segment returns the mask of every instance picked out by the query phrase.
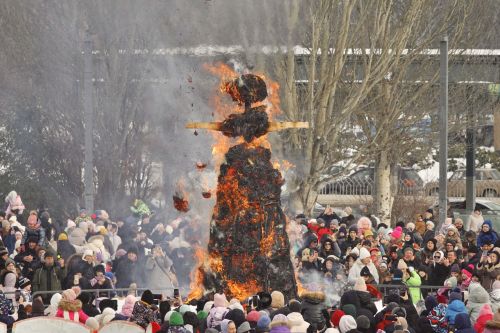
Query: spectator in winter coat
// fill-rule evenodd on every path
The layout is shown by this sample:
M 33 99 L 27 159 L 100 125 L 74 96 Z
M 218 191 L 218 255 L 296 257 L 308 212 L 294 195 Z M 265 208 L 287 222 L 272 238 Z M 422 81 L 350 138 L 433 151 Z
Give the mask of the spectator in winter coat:
M 325 294 L 319 291 L 317 292 L 307 292 L 302 295 L 303 300 L 301 313 L 304 319 L 312 325 L 314 324 L 318 327 L 324 327 L 326 321 L 323 313 L 325 309 L 324 300 L 325 302 Z
M 159 312 L 155 306 L 153 306 L 154 302 L 154 296 L 150 290 L 144 291 L 140 301 L 137 301 L 134 306 L 131 317 L 130 316 L 130 321 L 135 323 L 144 328 L 146 328 L 150 323 L 154 322 L 161 323 L 159 316 Z
M 470 319 L 467 313 L 459 313 L 455 318 L 455 329 L 456 329 L 455 333 L 480 333 L 475 331 L 472 327 Z
M 363 247 L 359 250 L 360 254 L 359 257 L 349 271 L 348 280 L 350 284 L 355 284 L 357 279 L 361 276 L 361 271 L 363 267 L 367 267 L 374 279 L 377 284 L 379 283 L 379 278 L 377 269 L 373 263 L 372 263 L 369 251 Z
M 363 278 L 359 277 L 353 289 L 348 291 L 344 292 L 341 297 L 340 302 L 341 307 L 351 303 L 357 310 L 357 315 L 367 315 L 368 318 L 373 317 L 377 313 L 377 309 L 375 305 L 371 300 L 371 295 L 367 291 L 367 287 Z M 370 311 L 367 314 L 366 311 Z
M 76 251 L 73 245 L 69 242 L 68 237 L 66 233 L 62 233 L 58 235 L 57 246 L 57 253 L 66 261 L 68 260 L 70 256 L 76 253 Z
M 477 271 L 483 285 L 488 292 L 492 291 L 493 282 L 495 282 L 500 274 L 500 253 L 498 250 L 494 250 L 487 255 L 482 255 L 480 261 L 477 265 Z
M 161 289 L 178 287 L 177 279 L 175 275 L 172 271 L 172 260 L 165 254 L 160 246 L 154 246 L 151 255 L 147 257 L 145 266 L 146 276 L 146 285 L 150 288 L 155 292 L 160 293 Z
M 56 317 L 62 318 L 73 321 L 78 322 L 85 324 L 89 317 L 83 312 L 82 307 L 82 302 L 77 299 L 75 292 L 71 289 L 66 289 L 62 294 L 62 298 L 58 306 L 58 310 L 56 314 Z
M 26 245 L 29 238 L 33 238 L 37 240 L 37 245 L 40 247 L 44 247 L 46 243 L 45 229 L 42 228 L 38 221 L 37 215 L 32 213 L 27 220 L 27 227 L 21 241 L 21 245 L 22 249 Z
M 483 224 L 484 220 L 481 211 L 477 206 L 474 211 L 469 217 L 467 221 L 466 230 L 467 231 L 472 231 L 476 233 L 477 234 L 480 230 L 480 226 Z
M 406 317 L 405 317 L 410 327 L 414 327 L 419 317 L 415 307 L 409 297 L 408 293 L 407 293 L 402 296 L 401 296 L 397 294 L 392 294 L 387 296 L 387 303 L 389 303 L 393 302 L 397 304 L 401 307 L 405 309 L 406 313 Z
M 483 288 L 481 284 L 475 282 L 471 282 L 468 289 L 469 292 L 467 304 L 467 309 L 472 322 L 476 322 L 479 315 L 481 309 L 484 304 L 489 302 L 489 295 L 487 291 Z
M 488 321 L 493 320 L 493 313 L 490 305 L 488 304 L 484 304 L 479 313 L 478 319 L 477 320 L 474 326 L 475 331 L 478 333 L 483 333 L 485 326 Z
M 444 281 L 446 280 L 450 273 L 450 266 L 447 262 L 447 258 L 446 260 L 442 251 L 436 251 L 433 256 L 433 260 L 430 265 L 431 271 L 429 278 L 429 284 L 435 286 L 440 286 L 444 285 Z
M 115 275 L 117 279 L 116 288 L 127 288 L 133 283 L 137 283 L 137 258 L 138 260 L 137 251 L 135 248 L 131 248 L 127 253 L 127 257 L 121 258 L 113 268 Z
M 54 291 L 62 289 L 62 282 L 65 276 L 65 271 L 64 267 L 56 266 L 54 260 L 54 254 L 48 250 L 45 254 L 43 266 L 36 271 L 33 278 L 32 282 L 33 292 L 42 291 Z M 60 264 L 64 264 L 64 262 L 60 260 Z
M 497 232 L 493 230 L 492 226 L 492 222 L 489 220 L 485 220 L 482 225 L 480 233 L 478 234 L 477 241 L 477 246 L 482 248 L 483 244 L 484 244 L 488 242 L 492 244 L 495 244 L 498 239 L 499 238 Z
M 461 299 L 461 294 L 457 292 L 451 292 L 449 302 L 445 316 L 445 318 L 449 325 L 454 325 L 455 323 L 455 319 L 457 314 L 462 313 L 467 314 L 467 310 L 465 306 L 465 305 Z
M 421 280 L 420 276 L 415 270 L 415 268 L 410 266 L 408 269 L 403 272 L 403 280 L 405 284 L 409 287 L 408 289 L 410 297 L 413 303 L 413 304 L 417 304 L 422 298 L 422 295 L 419 287 L 421 286 Z
M 214 294 L 214 301 L 212 309 L 211 308 L 207 320 L 207 328 L 215 328 L 220 325 L 222 321 L 225 317 L 228 311 L 227 304 L 228 304 L 225 294 Z

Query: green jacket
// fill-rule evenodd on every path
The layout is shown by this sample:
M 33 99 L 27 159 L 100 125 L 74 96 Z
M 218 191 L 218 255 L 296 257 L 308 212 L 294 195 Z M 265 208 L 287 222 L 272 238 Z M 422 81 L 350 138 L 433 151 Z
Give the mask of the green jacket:
M 62 286 L 65 275 L 65 269 L 59 267 L 53 266 L 49 268 L 44 265 L 44 266 L 36 270 L 33 279 L 32 284 L 33 292 L 42 291 L 58 291 L 63 289 Z
M 410 278 L 408 278 L 405 282 L 405 283 L 409 288 L 409 294 L 411 298 L 413 304 L 415 304 L 422 299 L 422 295 L 419 287 L 421 286 L 421 278 L 416 271 L 412 271 L 414 272 L 410 273 Z

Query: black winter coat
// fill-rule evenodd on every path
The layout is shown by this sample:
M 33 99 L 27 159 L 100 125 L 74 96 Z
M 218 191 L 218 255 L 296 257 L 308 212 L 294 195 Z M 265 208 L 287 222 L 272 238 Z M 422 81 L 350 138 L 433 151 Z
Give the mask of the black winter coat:
M 301 297 L 303 298 L 301 314 L 303 315 L 304 320 L 311 324 L 315 324 L 318 326 L 324 325 L 326 321 L 323 315 L 323 311 L 325 308 L 324 302 L 325 298 L 325 294 L 321 292 L 307 292 Z

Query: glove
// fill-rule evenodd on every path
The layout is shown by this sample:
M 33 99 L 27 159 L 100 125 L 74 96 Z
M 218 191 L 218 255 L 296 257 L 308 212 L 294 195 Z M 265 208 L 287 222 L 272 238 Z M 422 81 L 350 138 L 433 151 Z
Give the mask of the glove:
M 408 269 L 409 272 L 412 273 L 415 271 L 414 267 L 410 266 Z

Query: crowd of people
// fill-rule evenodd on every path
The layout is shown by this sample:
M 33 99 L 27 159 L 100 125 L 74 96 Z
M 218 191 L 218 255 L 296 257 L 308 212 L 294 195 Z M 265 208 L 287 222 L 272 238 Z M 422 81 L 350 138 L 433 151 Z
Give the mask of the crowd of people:
M 184 300 L 173 291 L 189 283 L 194 246 L 200 243 L 200 230 L 192 225 L 193 221 L 181 218 L 166 222 L 157 220 L 144 202 L 136 199 L 129 216 L 112 221 L 106 211 L 98 210 L 91 214 L 83 209 L 75 219 L 62 223 L 52 220 L 48 210 L 26 211 L 20 196 L 13 191 L 6 198 L 6 208 L 0 214 L 1 231 L 0 264 L 0 321 L 10 326 L 16 321 L 39 316 L 57 317 L 82 323 L 95 330 L 112 321 L 126 320 L 155 332 L 188 333 L 314 333 L 318 332 L 333 333 L 412 333 L 429 332 L 490 333 L 500 331 L 500 240 L 491 221 L 484 221 L 478 209 L 465 221 L 449 218 L 437 229 L 432 208 L 410 221 L 400 221 L 393 227 L 382 223 L 365 209 L 355 216 L 349 206 L 340 213 L 329 207 L 314 219 L 301 214 L 290 220 L 288 231 L 293 259 L 300 287 L 297 299 L 287 299 L 279 290 L 260 291 L 246 300 L 230 299 L 222 293 L 205 294 L 201 299 Z

